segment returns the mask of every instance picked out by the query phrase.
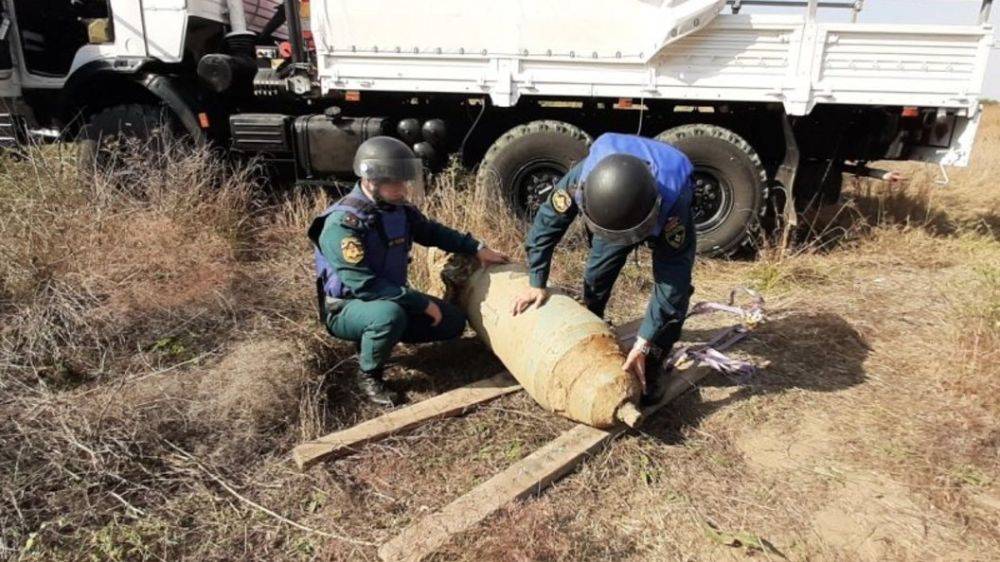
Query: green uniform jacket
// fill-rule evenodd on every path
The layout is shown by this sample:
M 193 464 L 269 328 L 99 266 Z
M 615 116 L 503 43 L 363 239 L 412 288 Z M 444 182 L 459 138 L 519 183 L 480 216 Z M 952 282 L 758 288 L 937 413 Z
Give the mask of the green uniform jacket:
M 340 278 L 345 287 L 349 288 L 354 298 L 365 300 L 385 300 L 396 302 L 408 312 L 423 312 L 429 304 L 428 298 L 419 292 L 375 275 L 363 257 L 359 262 L 355 256 L 344 257 L 345 248 L 351 249 L 351 244 L 344 245 L 343 241 L 350 237 L 364 241 L 369 228 L 378 228 L 381 214 L 394 210 L 396 206 L 381 204 L 373 212 L 373 220 L 363 221 L 356 215 L 348 211 L 334 211 L 328 217 L 319 237 L 320 250 Z M 439 248 L 451 253 L 476 254 L 480 246 L 479 242 L 468 233 L 464 234 L 427 218 L 415 206 L 404 205 L 412 238 L 417 244 Z M 360 192 L 360 186 L 354 189 Z

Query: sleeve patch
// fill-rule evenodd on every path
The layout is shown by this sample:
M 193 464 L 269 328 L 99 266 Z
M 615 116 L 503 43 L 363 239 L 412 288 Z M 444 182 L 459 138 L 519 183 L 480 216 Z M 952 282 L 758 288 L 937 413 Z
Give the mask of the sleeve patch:
M 552 206 L 558 213 L 563 214 L 569 210 L 573 203 L 572 199 L 568 192 L 564 189 L 558 189 L 553 191 L 551 198 Z
M 364 258 L 364 249 L 362 243 L 357 237 L 351 236 L 341 239 L 341 250 L 344 260 L 348 263 L 355 265 L 361 262 Z
M 679 249 L 684 245 L 686 238 L 686 229 L 684 224 L 680 221 L 679 217 L 670 217 L 663 229 L 663 238 L 666 243 L 675 250 Z

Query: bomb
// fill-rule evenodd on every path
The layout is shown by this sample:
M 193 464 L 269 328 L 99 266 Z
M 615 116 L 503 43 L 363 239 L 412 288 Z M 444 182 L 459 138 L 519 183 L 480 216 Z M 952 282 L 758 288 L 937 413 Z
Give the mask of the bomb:
M 445 258 L 435 252 L 430 254 L 431 272 L 440 276 L 446 287 L 445 296 L 464 309 L 475 332 L 492 350 L 531 397 L 545 409 L 578 422 L 601 428 L 611 427 L 620 422 L 633 426 L 640 417 L 636 404 L 641 392 L 638 380 L 621 368 L 625 359 L 610 328 L 603 320 L 565 294 L 553 292 L 546 304 L 514 316 L 511 312 L 513 300 L 528 287 L 528 276 L 525 266 L 511 264 L 480 269 L 470 257 L 453 255 Z

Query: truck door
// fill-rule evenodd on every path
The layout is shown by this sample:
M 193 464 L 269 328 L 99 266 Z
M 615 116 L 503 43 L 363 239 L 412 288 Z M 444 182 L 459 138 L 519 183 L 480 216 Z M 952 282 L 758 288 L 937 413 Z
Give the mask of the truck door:
M 10 16 L 11 12 L 9 4 L 10 0 L 0 0 L 0 98 L 15 98 L 21 95 L 20 82 L 12 51 L 14 32 L 13 28 L 14 22 Z M 2 110 L 7 111 L 5 106 Z
M 73 2 L 62 0 L 11 0 L 9 13 L 17 25 L 16 34 L 19 40 L 22 69 L 34 77 L 54 79 L 55 84 L 69 73 L 74 58 L 79 50 L 89 43 L 88 26 L 91 19 L 107 17 L 107 0 L 80 0 Z M 12 36 L 11 43 L 16 42 Z
M 19 75 L 12 50 L 15 34 L 13 29 L 14 23 L 9 4 L 10 0 L 0 0 L 0 148 L 9 148 L 17 146 L 19 136 L 13 109 L 15 103 L 21 94 L 21 85 Z

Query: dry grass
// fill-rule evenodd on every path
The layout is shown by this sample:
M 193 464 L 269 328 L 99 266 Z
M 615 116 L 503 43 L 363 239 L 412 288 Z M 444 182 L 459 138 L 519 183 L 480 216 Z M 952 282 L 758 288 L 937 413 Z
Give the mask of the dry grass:
M 107 364 L 112 359 L 126 360 L 132 350 L 165 345 L 163 339 L 198 333 L 180 317 L 196 323 L 199 317 L 214 325 L 224 319 L 237 281 L 250 190 L 243 171 L 231 176 L 206 153 L 177 155 L 168 167 L 143 161 L 141 153 L 133 154 L 129 166 L 146 171 L 140 180 L 131 175 L 101 175 L 94 182 L 80 180 L 71 153 L 65 149 L 55 154 L 38 148 L 30 152 L 24 162 L 5 160 L 0 175 L 4 198 L 0 202 L 0 235 L 5 241 L 0 259 L 0 289 L 8 316 L 0 332 L 0 351 L 20 372 L 44 378 L 52 376 L 65 383 L 98 377 L 115 366 Z
M 252 169 L 229 169 L 206 153 L 178 152 L 163 162 L 132 154 L 132 173 L 80 181 L 71 153 L 48 150 L 0 165 L 0 557 L 28 560 L 257 560 L 374 559 L 375 546 L 554 437 L 570 424 L 541 412 L 525 395 L 508 396 L 462 418 L 437 421 L 301 475 L 291 468 L 286 453 L 296 442 L 378 415 L 339 382 L 353 362 L 349 348 L 330 340 L 314 320 L 310 252 L 304 228 L 328 198 L 320 193 L 263 194 Z M 909 166 L 910 182 L 892 188 L 871 181 L 850 184 L 845 204 L 809 215 L 790 252 L 763 247 L 756 261 L 700 260 L 696 269 L 697 298 L 720 298 L 732 285 L 754 285 L 769 299 L 770 320 L 740 352 L 769 365 L 749 388 L 712 378 L 640 432 L 619 439 L 540 497 L 509 507 L 447 546 L 435 559 L 512 559 L 516 560 L 780 558 L 797 559 L 996 559 L 1000 554 L 1000 197 L 993 184 L 1000 151 L 1000 111 L 989 110 L 971 168 L 952 172 L 952 188 L 936 188 L 933 169 Z M 503 367 L 469 334 L 457 343 L 402 348 L 389 377 L 416 400 L 494 373 Z M 524 227 L 501 210 L 463 190 L 469 179 L 456 169 L 440 177 L 428 205 L 429 214 L 521 259 Z M 609 315 L 619 323 L 640 315 L 650 288 L 648 253 L 640 252 L 623 271 Z M 572 232 L 556 258 L 555 281 L 577 290 L 587 248 L 580 232 Z M 686 337 L 697 341 L 725 320 L 691 321 Z M 415 284 L 427 285 L 423 258 L 413 260 Z M 313 530 L 294 528 L 259 506 Z

